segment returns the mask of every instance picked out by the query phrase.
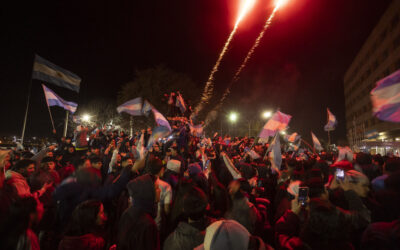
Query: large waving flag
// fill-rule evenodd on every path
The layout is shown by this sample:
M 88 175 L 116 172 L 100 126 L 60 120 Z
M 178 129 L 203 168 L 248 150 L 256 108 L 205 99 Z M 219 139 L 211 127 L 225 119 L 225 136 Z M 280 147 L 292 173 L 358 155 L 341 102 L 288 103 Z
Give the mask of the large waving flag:
M 48 106 L 58 106 L 63 108 L 66 110 L 70 111 L 71 113 L 75 113 L 77 109 L 77 104 L 73 102 L 69 102 L 64 100 L 60 97 L 53 91 L 42 84 L 46 100 Z
M 328 120 L 326 125 L 324 126 L 324 130 L 327 131 L 331 131 L 335 130 L 336 124 L 337 126 L 337 121 L 335 116 L 330 112 L 329 108 L 327 108 L 327 113 L 328 119 L 326 120 Z
M 142 99 L 143 98 L 139 97 L 132 100 L 126 102 L 118 107 L 117 108 L 118 113 L 125 112 L 133 116 L 141 116 L 142 114 Z
M 279 111 L 277 111 L 268 121 L 264 126 L 259 136 L 261 138 L 268 138 L 269 136 L 273 136 L 275 135 L 277 131 L 284 130 L 287 126 L 291 120 L 291 116 L 283 113 Z
M 73 73 L 58 66 L 52 63 L 37 55 L 35 55 L 35 59 L 32 74 L 32 78 L 48 82 L 56 85 L 60 87 L 66 88 L 74 91 L 79 92 L 80 86 L 81 78 Z
M 386 121 L 395 122 L 400 122 L 400 70 L 398 70 L 390 75 L 378 81 L 376 86 L 371 92 L 371 99 L 373 106 L 373 113 L 378 119 Z
M 311 132 L 313 144 L 314 144 L 314 148 L 319 151 L 322 151 L 323 150 L 323 146 L 322 148 L 321 144 L 318 139 L 313 132 Z
M 183 114 L 186 110 L 186 108 L 182 95 L 180 94 L 178 94 L 176 100 L 176 106 L 179 107 L 179 108 Z
M 168 128 L 169 131 L 173 131 L 172 130 L 168 121 L 162 114 L 153 107 L 152 109 L 156 122 L 159 125 L 157 126 L 162 126 Z
M 143 115 L 148 116 L 150 113 L 152 109 L 152 105 L 146 100 L 144 100 L 142 110 Z

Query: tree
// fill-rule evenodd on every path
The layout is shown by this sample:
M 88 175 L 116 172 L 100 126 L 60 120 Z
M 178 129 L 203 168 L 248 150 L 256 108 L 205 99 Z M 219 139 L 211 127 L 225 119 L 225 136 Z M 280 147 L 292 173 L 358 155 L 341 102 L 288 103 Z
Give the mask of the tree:
M 200 95 L 196 90 L 195 92 L 196 87 L 195 83 L 185 74 L 175 72 L 163 65 L 152 68 L 141 70 L 136 70 L 134 79 L 123 85 L 121 90 L 119 91 L 117 101 L 119 105 L 129 100 L 139 97 L 147 100 L 159 111 L 163 114 L 166 114 L 167 110 L 167 101 L 163 94 L 169 94 L 178 91 L 182 94 L 183 98 L 191 104 L 193 104 L 195 100 Z M 153 121 L 145 117 L 134 117 L 134 121 L 135 127 L 140 126 L 140 127 L 153 125 Z M 124 119 L 129 116 L 124 115 Z

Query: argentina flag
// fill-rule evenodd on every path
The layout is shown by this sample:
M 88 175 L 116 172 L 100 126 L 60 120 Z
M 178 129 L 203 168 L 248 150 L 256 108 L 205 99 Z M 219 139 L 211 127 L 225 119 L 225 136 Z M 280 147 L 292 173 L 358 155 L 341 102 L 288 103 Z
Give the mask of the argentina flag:
M 323 147 L 322 147 L 320 142 L 313 132 L 311 132 L 313 144 L 314 144 L 314 148 L 319 151 L 322 151 L 323 149 Z
M 42 84 L 46 100 L 48 106 L 58 106 L 63 108 L 66 110 L 70 111 L 71 113 L 75 113 L 76 110 L 78 105 L 77 104 L 73 102 L 69 102 L 64 100 L 60 97 L 54 92 L 50 89 L 46 87 L 46 86 Z
M 66 88 L 79 93 L 81 78 L 73 73 L 62 68 L 52 63 L 37 55 L 35 55 L 35 59 L 33 67 L 32 75 L 32 79 L 42 80 L 46 82 L 51 83 L 60 87 Z
M 154 108 L 152 108 L 152 109 L 154 116 L 155 119 L 158 126 L 162 126 L 168 128 L 169 131 L 173 131 L 172 130 L 169 123 L 165 117 L 158 111 Z
M 284 130 L 287 126 L 291 120 L 291 116 L 283 113 L 279 111 L 277 111 L 268 121 L 264 126 L 259 136 L 261 138 L 267 138 L 270 136 L 274 136 L 277 131 Z
M 384 78 L 377 82 L 376 86 L 371 92 L 371 99 L 373 107 L 373 114 L 379 119 L 384 121 L 395 122 L 400 122 L 400 70 L 398 70 L 385 78 Z
M 117 112 L 119 113 L 124 112 L 129 114 L 133 116 L 141 116 L 142 114 L 142 99 L 143 98 L 139 97 L 128 101 L 121 105 L 117 107 Z
M 326 125 L 324 126 L 324 130 L 327 131 L 331 131 L 335 130 L 336 124 L 337 126 L 337 121 L 335 116 L 330 112 L 329 108 L 327 108 L 327 115 L 328 119 L 326 120 L 328 120 Z

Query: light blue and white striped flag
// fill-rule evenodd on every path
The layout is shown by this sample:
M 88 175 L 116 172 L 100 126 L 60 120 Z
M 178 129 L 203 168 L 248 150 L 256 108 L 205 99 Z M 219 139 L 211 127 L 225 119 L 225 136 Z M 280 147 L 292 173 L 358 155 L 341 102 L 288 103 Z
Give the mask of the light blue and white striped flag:
M 172 130 L 168 121 L 162 114 L 153 107 L 152 109 L 156 123 L 159 125 L 157 126 L 162 126 L 167 127 L 169 131 L 173 131 Z
M 400 122 L 400 70 L 399 70 L 381 80 L 377 82 L 376 86 L 371 92 L 371 99 L 373 106 L 373 113 L 378 119 L 386 121 L 395 122 Z
M 43 84 L 42 85 L 46 100 L 48 106 L 57 106 L 61 107 L 66 110 L 70 111 L 71 113 L 75 113 L 77 109 L 77 104 L 73 102 L 69 102 L 64 100 L 55 93 L 55 92 L 48 88 Z
M 321 144 L 318 139 L 313 132 L 311 132 L 313 144 L 314 144 L 314 148 L 319 151 L 322 151 L 323 150 L 323 146 L 322 148 Z
M 329 108 L 327 108 L 327 115 L 328 119 L 326 120 L 328 120 L 326 125 L 324 126 L 324 130 L 327 131 L 331 131 L 335 130 L 337 123 L 336 117 L 330 112 Z
M 284 130 L 287 126 L 291 120 L 291 116 L 283 113 L 279 111 L 273 114 L 273 115 L 264 126 L 259 136 L 261 138 L 268 138 L 269 136 L 273 136 L 275 135 L 277 131 Z
M 133 116 L 141 116 L 142 114 L 142 98 L 140 97 L 133 99 L 126 102 L 118 107 L 117 108 L 118 113 L 125 112 Z

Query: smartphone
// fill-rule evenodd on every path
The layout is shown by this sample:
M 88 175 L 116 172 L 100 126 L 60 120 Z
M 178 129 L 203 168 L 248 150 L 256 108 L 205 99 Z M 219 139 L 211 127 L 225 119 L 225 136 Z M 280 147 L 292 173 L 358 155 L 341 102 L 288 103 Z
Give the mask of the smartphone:
M 341 169 L 337 168 L 335 173 L 336 177 L 337 180 L 344 181 L 345 177 L 345 174 L 343 169 Z
M 309 190 L 309 188 L 307 187 L 299 187 L 299 194 L 298 198 L 299 204 L 300 202 L 302 206 L 305 206 L 307 201 Z

